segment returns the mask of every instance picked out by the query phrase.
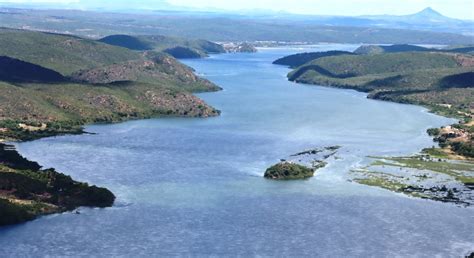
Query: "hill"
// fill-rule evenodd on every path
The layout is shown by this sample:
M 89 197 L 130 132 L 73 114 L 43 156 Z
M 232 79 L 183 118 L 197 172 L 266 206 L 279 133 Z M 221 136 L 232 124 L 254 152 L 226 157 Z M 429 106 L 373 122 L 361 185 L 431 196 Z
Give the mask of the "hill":
M 325 76 L 333 78 L 349 78 L 358 77 L 366 75 L 371 75 L 393 73 L 400 73 L 411 72 L 417 70 L 435 69 L 446 68 L 457 68 L 462 57 L 451 54 L 437 53 L 413 52 L 408 53 L 392 53 L 381 55 L 348 55 L 328 57 L 315 60 L 308 63 L 298 69 L 289 76 L 291 80 L 296 80 L 309 71 L 314 71 Z
M 170 55 L 155 51 L 140 52 L 87 39 L 65 35 L 8 29 L 0 29 L 0 222 L 0 226 L 27 221 L 41 215 L 72 210 L 80 206 L 107 207 L 113 204 L 115 197 L 109 190 L 75 181 L 71 178 L 52 169 L 42 170 L 37 163 L 28 161 L 19 155 L 12 147 L 1 144 L 2 141 L 31 140 L 43 137 L 74 133 L 83 133 L 82 126 L 89 123 L 115 122 L 133 119 L 166 116 L 201 117 L 218 116 L 219 112 L 191 93 L 194 92 L 213 91 L 221 89 L 208 81 L 200 78 L 194 74 L 192 69 L 180 63 Z
M 64 35 L 8 29 L 0 29 L 0 53 L 7 56 L 0 58 L 0 74 L 4 80 L 0 84 L 0 122 L 10 120 L 26 123 L 47 123 L 56 122 L 80 125 L 85 123 L 120 120 L 165 115 L 194 116 L 212 116 L 219 113 L 189 92 L 218 91 L 220 88 L 208 81 L 197 77 L 191 69 L 167 54 L 152 51 L 140 53 L 128 49 L 86 39 Z M 14 127 L 0 132 L 0 138 L 16 138 L 19 128 Z M 28 138 L 26 131 L 19 136 Z M 34 135 L 40 132 L 27 132 Z
M 372 54 L 389 53 L 406 52 L 419 51 L 417 52 L 424 51 L 433 51 L 434 49 L 427 48 L 419 46 L 405 44 L 402 44 L 398 45 L 392 45 L 388 46 L 378 45 L 363 45 L 354 51 L 355 54 Z
M 67 76 L 78 70 L 94 68 L 99 66 L 112 64 L 141 58 L 139 53 L 132 51 L 125 51 L 121 48 L 86 39 L 72 36 L 31 31 L 6 29 L 0 28 L 0 56 L 6 56 L 45 67 L 58 72 L 65 76 Z
M 368 98 L 405 103 L 423 105 L 440 114 L 461 118 L 467 124 L 471 124 L 474 117 L 474 56 L 470 55 L 440 52 L 403 52 L 401 53 L 385 53 L 373 55 L 344 55 L 321 58 L 309 62 L 297 68 L 288 75 L 289 80 L 302 83 L 353 89 L 369 93 Z M 461 124 L 463 137 L 444 145 L 444 147 L 450 147 L 459 154 L 473 153 L 474 146 L 473 139 L 474 126 Z
M 116 46 L 124 47 L 132 50 L 147 51 L 152 50 L 165 52 L 176 58 L 196 58 L 205 57 L 209 54 L 216 54 L 225 52 L 224 48 L 219 44 L 204 40 L 191 40 L 175 37 L 168 37 L 159 35 L 155 36 L 149 35 L 140 35 L 136 36 L 124 35 L 113 35 L 102 38 L 98 41 Z
M 325 57 L 344 55 L 371 55 L 387 53 L 419 52 L 428 52 L 451 53 L 459 53 L 468 54 L 474 51 L 474 47 L 469 45 L 463 46 L 453 46 L 440 49 L 430 48 L 415 45 L 403 44 L 398 44 L 394 45 L 363 45 L 358 48 L 354 52 L 342 51 L 329 51 L 323 52 L 301 53 L 295 54 L 280 58 L 274 61 L 273 64 L 276 64 L 290 66 L 290 68 L 297 68 L 297 67 L 315 60 Z
M 325 57 L 343 55 L 350 55 L 354 54 L 352 52 L 342 51 L 329 51 L 325 52 L 302 53 L 301 53 L 284 57 L 276 60 L 272 63 L 275 64 L 288 66 L 291 68 L 295 68 L 314 60 Z

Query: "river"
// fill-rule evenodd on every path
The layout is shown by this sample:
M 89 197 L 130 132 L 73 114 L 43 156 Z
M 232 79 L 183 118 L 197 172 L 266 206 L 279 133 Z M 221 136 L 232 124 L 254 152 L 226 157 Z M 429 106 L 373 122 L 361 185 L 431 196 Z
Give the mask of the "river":
M 286 80 L 288 68 L 270 64 L 273 60 L 292 53 L 316 50 L 353 50 L 358 46 L 325 44 L 305 48 L 266 48 L 255 54 L 230 54 L 214 55 L 209 58 L 183 61 L 198 73 L 224 88 L 221 92 L 198 95 L 223 112 L 220 117 L 203 119 L 171 118 L 132 121 L 118 124 L 88 126 L 86 130 L 97 134 L 54 137 L 16 145 L 22 154 L 46 167 L 53 167 L 80 180 L 107 187 L 117 195 L 116 206 L 106 209 L 79 208 L 80 215 L 73 212 L 42 217 L 34 221 L 0 230 L 0 256 L 211 256 L 319 256 L 328 257 L 349 256 L 353 257 L 410 256 L 431 257 L 435 255 L 460 257 L 474 247 L 474 209 L 413 198 L 380 189 L 349 182 L 348 171 L 367 162 L 367 155 L 410 155 L 434 144 L 425 132 L 427 128 L 450 124 L 452 120 L 431 114 L 421 107 L 366 99 L 366 94 L 353 91 L 295 84 Z M 313 148 L 333 145 L 343 146 L 335 158 L 311 180 L 288 182 L 275 182 L 262 178 L 265 169 L 291 154 Z

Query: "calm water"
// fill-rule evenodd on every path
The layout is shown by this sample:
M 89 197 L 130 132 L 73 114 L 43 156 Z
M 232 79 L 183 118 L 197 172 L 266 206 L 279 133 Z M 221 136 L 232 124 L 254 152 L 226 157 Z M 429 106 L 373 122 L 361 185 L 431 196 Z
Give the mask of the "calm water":
M 304 50 L 298 49 L 265 49 L 256 54 L 229 54 L 214 56 L 208 59 L 185 61 L 201 74 L 224 88 L 222 92 L 199 95 L 223 112 L 221 117 L 206 119 L 161 119 L 129 122 L 120 124 L 88 126 L 87 130 L 98 134 L 51 138 L 17 145 L 20 151 L 29 158 L 72 175 L 76 179 L 108 187 L 119 197 L 115 207 L 107 209 L 80 209 L 81 214 L 68 213 L 46 217 L 21 225 L 0 230 L 0 256 L 134 256 L 159 255 L 232 256 L 343 256 L 450 256 L 459 257 L 474 248 L 474 209 L 410 198 L 397 194 L 348 182 L 348 171 L 364 162 L 367 155 L 407 155 L 433 144 L 424 132 L 427 128 L 447 124 L 452 121 L 428 113 L 420 107 L 368 100 L 364 94 L 353 91 L 292 84 L 284 78 L 289 69 L 270 64 L 276 58 Z M 331 160 L 329 165 L 310 180 L 294 182 L 273 182 L 261 178 L 266 168 L 291 154 L 305 149 L 340 144 L 339 160 Z M 314 46 L 317 50 L 339 49 L 351 50 L 357 46 L 339 45 Z

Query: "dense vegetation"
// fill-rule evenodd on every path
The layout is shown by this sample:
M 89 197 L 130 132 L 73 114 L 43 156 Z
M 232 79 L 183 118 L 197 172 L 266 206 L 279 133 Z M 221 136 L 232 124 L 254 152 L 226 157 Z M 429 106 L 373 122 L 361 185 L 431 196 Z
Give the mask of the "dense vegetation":
M 291 68 L 295 68 L 314 60 L 325 57 L 343 55 L 353 55 L 353 53 L 352 52 L 344 51 L 329 51 L 325 52 L 319 52 L 305 53 L 301 53 L 284 57 L 276 60 L 272 63 L 275 64 L 288 66 Z
M 109 207 L 114 203 L 115 197 L 109 190 L 74 181 L 68 176 L 57 172 L 53 169 L 44 170 L 35 162 L 28 161 L 17 153 L 11 146 L 0 144 L 0 226 L 17 223 L 32 219 L 38 216 L 55 212 L 61 212 L 75 209 L 80 206 L 103 207 Z
M 145 51 L 150 50 L 159 51 L 163 51 L 171 55 L 176 58 L 197 58 L 204 57 L 210 54 L 224 53 L 225 51 L 221 45 L 205 40 L 191 40 L 175 37 L 169 37 L 158 35 L 157 36 L 145 35 L 132 36 L 128 35 L 111 35 L 101 39 L 98 41 L 112 45 L 124 47 L 129 49 Z
M 220 88 L 208 81 L 197 77 L 189 67 L 181 64 L 171 56 L 158 52 L 138 52 L 82 38 L 46 33 L 6 29 L 0 29 L 0 54 L 5 56 L 0 59 L 1 76 L 0 87 L 0 139 L 28 139 L 51 135 L 55 133 L 80 132 L 80 125 L 85 123 L 121 121 L 128 119 L 167 115 L 190 116 L 213 116 L 219 113 L 189 92 L 218 91 Z M 29 124 L 36 122 L 47 126 L 19 126 L 20 123 Z M 68 126 L 53 127 L 54 123 Z M 18 122 L 14 127 L 12 121 Z

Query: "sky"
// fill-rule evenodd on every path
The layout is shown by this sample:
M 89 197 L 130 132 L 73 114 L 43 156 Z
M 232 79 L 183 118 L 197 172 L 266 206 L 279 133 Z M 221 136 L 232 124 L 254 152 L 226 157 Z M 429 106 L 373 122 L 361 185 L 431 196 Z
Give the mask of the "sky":
M 174 7 L 198 8 L 202 10 L 225 10 L 234 11 L 258 9 L 261 10 L 282 11 L 300 14 L 352 16 L 385 14 L 400 15 L 416 13 L 427 7 L 431 7 L 445 15 L 454 18 L 474 20 L 474 0 L 359 0 L 355 1 L 341 0 L 237 0 L 167 0 L 105 0 L 0 0 L 0 2 L 33 4 L 34 3 L 41 3 L 58 4 L 58 6 L 70 5 L 71 7 L 75 7 L 79 6 L 84 9 L 99 6 L 101 2 L 110 6 L 115 4 L 121 8 L 127 7 L 134 8 L 157 9 L 164 8 L 168 9 Z

